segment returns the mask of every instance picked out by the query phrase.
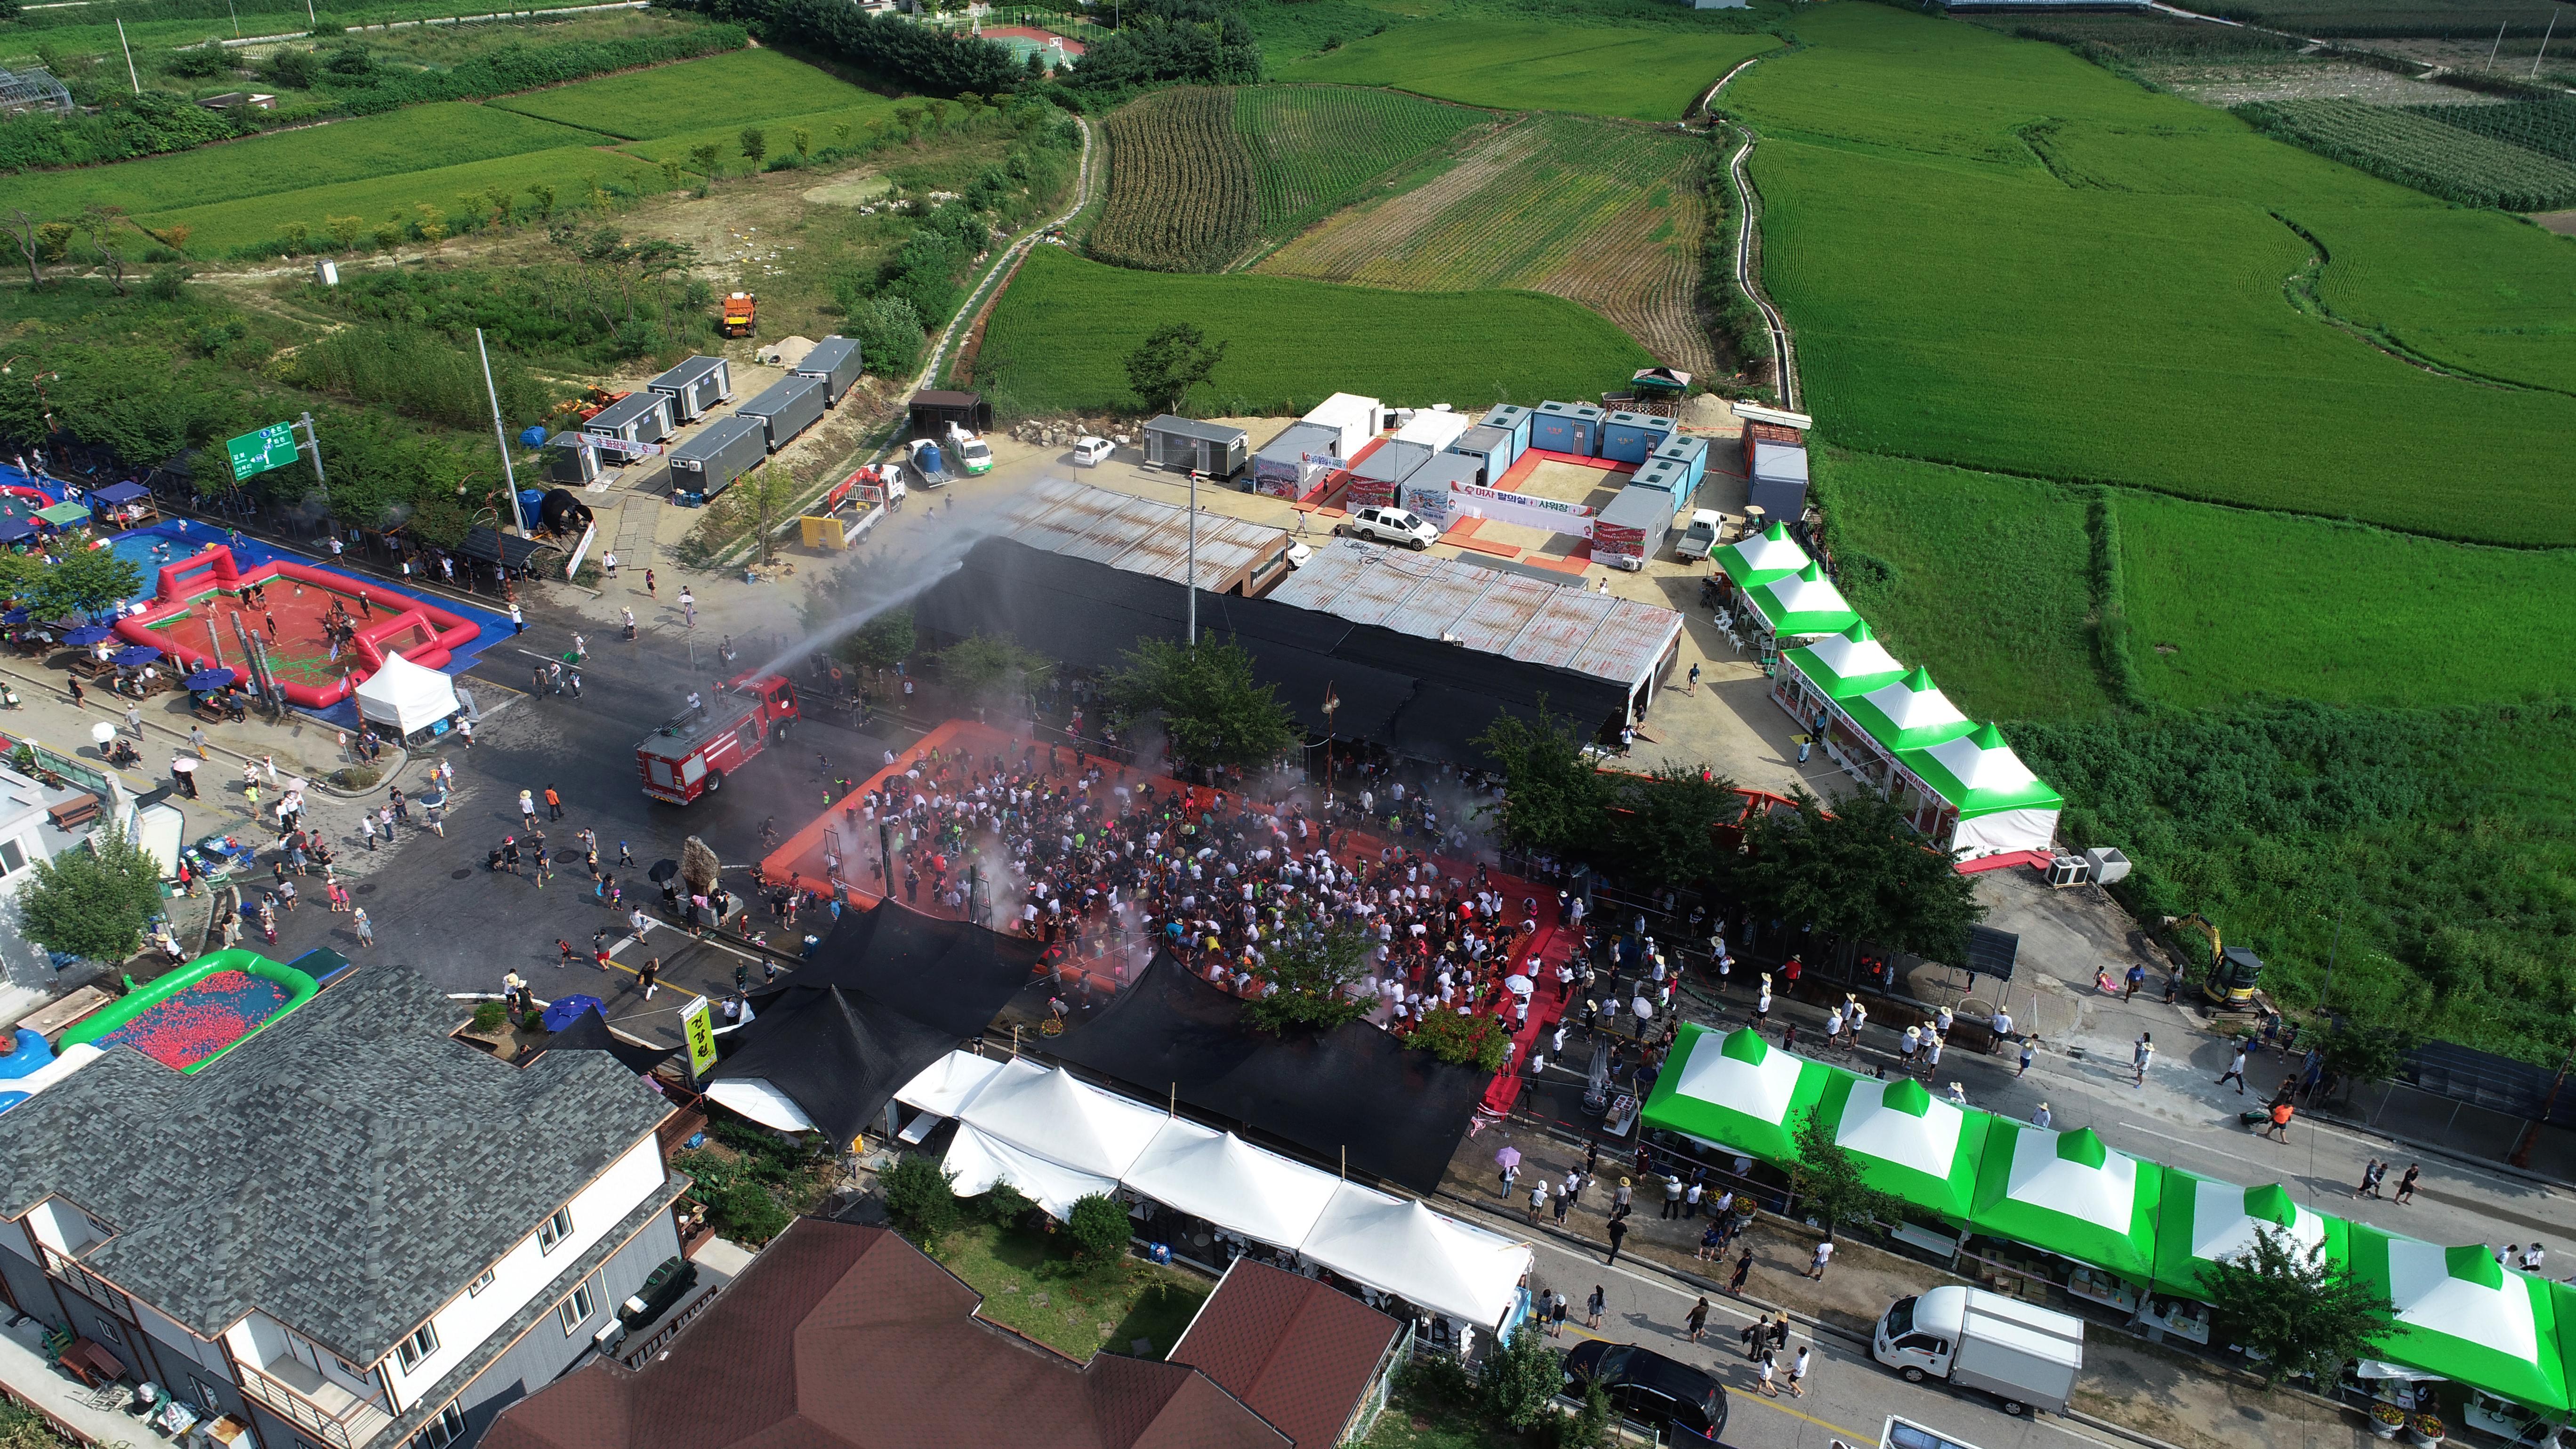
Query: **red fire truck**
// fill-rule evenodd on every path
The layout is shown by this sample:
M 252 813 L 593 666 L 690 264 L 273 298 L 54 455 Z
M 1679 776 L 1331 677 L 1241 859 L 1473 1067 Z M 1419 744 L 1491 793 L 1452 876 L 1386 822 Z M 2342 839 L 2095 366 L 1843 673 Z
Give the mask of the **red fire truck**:
M 720 686 L 702 705 L 666 723 L 637 746 L 637 762 L 644 791 L 654 799 L 683 805 L 720 788 L 727 777 L 784 734 L 788 722 L 799 717 L 795 687 L 786 677 L 746 673 Z

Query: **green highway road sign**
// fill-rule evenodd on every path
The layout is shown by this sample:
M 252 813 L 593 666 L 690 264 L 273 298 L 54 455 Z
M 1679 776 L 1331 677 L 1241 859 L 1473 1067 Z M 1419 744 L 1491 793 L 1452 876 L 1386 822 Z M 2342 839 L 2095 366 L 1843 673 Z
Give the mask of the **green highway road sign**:
M 265 471 L 293 463 L 298 458 L 298 448 L 291 423 L 281 423 L 229 439 L 227 445 L 232 468 L 238 482 Z

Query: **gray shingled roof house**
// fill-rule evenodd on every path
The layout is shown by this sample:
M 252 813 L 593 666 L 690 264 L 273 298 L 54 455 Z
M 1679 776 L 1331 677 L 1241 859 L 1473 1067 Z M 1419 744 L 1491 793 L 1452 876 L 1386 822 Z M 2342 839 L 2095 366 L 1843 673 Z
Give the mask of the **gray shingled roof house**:
M 449 1037 L 464 1011 L 409 967 L 365 966 L 191 1077 L 123 1047 L 0 1116 L 0 1277 L 18 1307 L 108 1347 L 133 1373 L 205 1408 L 252 1422 L 264 1448 L 314 1439 L 338 1449 L 397 1444 L 417 1432 L 437 1446 L 468 1442 L 499 1407 L 559 1374 L 658 1263 L 679 1251 L 670 1208 L 687 1183 L 667 1170 L 654 1131 L 671 1111 L 661 1095 L 603 1050 L 546 1052 L 521 1069 Z

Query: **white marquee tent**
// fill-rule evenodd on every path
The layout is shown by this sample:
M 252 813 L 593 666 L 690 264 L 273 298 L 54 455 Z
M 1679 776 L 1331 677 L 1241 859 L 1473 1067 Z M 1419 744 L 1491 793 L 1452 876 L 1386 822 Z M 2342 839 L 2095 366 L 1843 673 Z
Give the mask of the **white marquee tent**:
M 1526 1246 L 1435 1213 L 1417 1201 L 1397 1198 L 1349 1183 L 1339 1183 L 1317 1226 L 1299 1249 L 1302 1254 L 1353 1279 L 1392 1292 L 1420 1306 L 1474 1324 L 1494 1326 L 1512 1306 L 1520 1279 L 1529 1269 L 1532 1255 Z
M 404 739 L 458 713 L 462 709 L 449 676 L 411 662 L 396 652 L 387 652 L 384 665 L 355 687 L 355 700 L 362 719 L 374 725 L 389 726 Z
M 1087 1195 L 1115 1195 L 1117 1180 L 1063 1165 L 1038 1152 L 1029 1151 L 969 1125 L 960 1124 L 942 1165 L 953 1177 L 953 1190 L 963 1196 L 979 1196 L 1005 1181 L 1059 1220 L 1068 1219 L 1074 1204 Z
M 1169 1119 L 1164 1112 L 1084 1084 L 1059 1068 L 1035 1074 L 998 1073 L 962 1105 L 961 1120 L 977 1131 L 1076 1170 L 1106 1179 L 1121 1178 Z
M 1333 1195 L 1336 1179 L 1248 1144 L 1230 1132 L 1219 1132 L 1184 1119 L 1172 1118 L 1128 1171 L 1123 1181 L 1135 1192 L 1263 1242 L 1291 1246 L 1305 1242 Z

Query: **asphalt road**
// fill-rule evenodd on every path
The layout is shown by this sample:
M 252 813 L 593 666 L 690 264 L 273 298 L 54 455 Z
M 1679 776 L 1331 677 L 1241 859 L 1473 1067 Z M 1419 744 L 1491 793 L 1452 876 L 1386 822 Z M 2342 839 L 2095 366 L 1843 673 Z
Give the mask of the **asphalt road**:
M 824 756 L 834 776 L 871 774 L 896 738 L 854 732 L 845 713 L 798 723 L 787 739 L 729 778 L 723 790 L 684 807 L 655 802 L 641 791 L 634 745 L 682 708 L 688 690 L 710 691 L 720 678 L 710 638 L 691 656 L 685 640 L 652 633 L 630 643 L 539 607 L 530 610 L 526 649 L 505 644 L 485 654 L 463 678 L 484 716 L 472 748 L 445 747 L 459 778 L 444 838 L 417 827 L 401 827 L 390 858 L 352 892 L 370 914 L 378 945 L 360 949 L 346 919 L 309 904 L 280 923 L 281 959 L 326 944 L 357 959 L 411 964 L 448 992 L 498 992 L 505 972 L 519 970 L 541 1000 L 576 991 L 599 995 L 616 1027 L 642 1039 L 678 1043 L 677 1012 L 693 991 L 717 996 L 735 989 L 739 967 L 755 985 L 765 976 L 761 958 L 717 943 L 689 941 L 677 927 L 660 926 L 634 944 L 625 911 L 640 901 L 657 913 L 661 898 L 644 871 L 697 834 L 726 862 L 728 884 L 745 881 L 760 856 L 764 819 L 788 834 L 824 807 Z M 565 819 L 544 824 L 557 872 L 548 883 L 486 869 L 485 860 L 505 836 L 521 833 L 516 794 L 552 786 L 566 802 Z M 534 697 L 529 671 L 541 657 L 539 640 L 560 650 L 576 626 L 589 635 L 582 698 Z M 575 836 L 584 827 L 597 832 L 603 864 L 626 888 L 626 907 L 613 910 L 595 897 Z M 594 931 L 609 927 L 616 970 L 604 979 L 588 964 Z M 647 1003 L 632 974 L 649 954 L 663 957 L 662 988 Z M 773 923 L 773 943 L 829 928 L 808 915 L 793 934 Z M 418 794 L 421 769 L 417 763 L 402 776 L 407 793 Z M 581 959 L 563 967 L 557 941 L 570 941 Z M 637 862 L 631 870 L 617 866 L 621 841 Z

